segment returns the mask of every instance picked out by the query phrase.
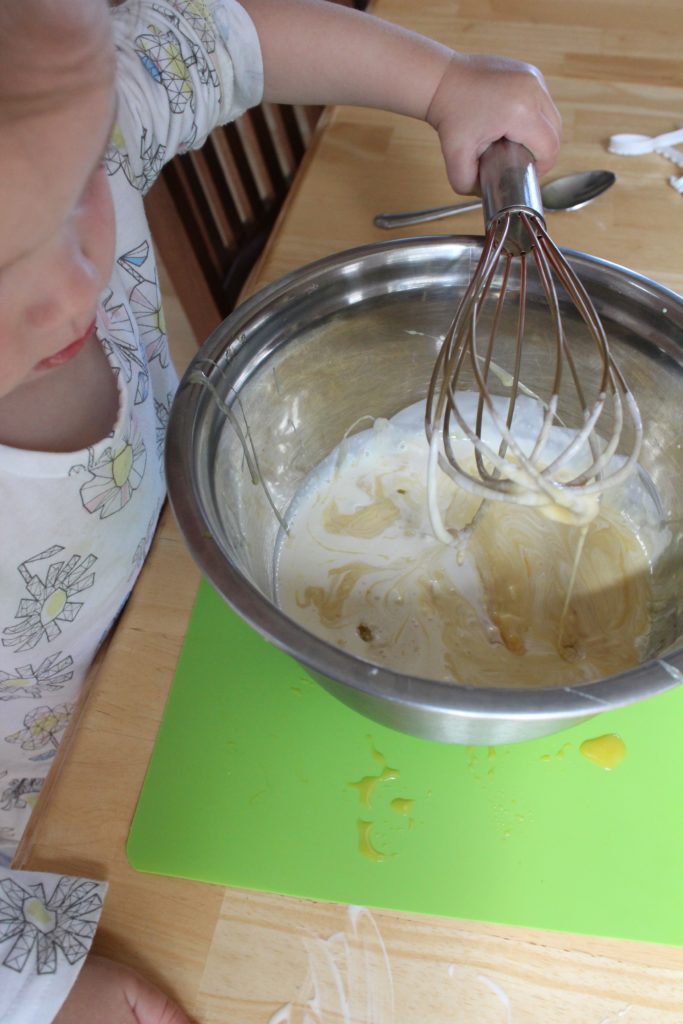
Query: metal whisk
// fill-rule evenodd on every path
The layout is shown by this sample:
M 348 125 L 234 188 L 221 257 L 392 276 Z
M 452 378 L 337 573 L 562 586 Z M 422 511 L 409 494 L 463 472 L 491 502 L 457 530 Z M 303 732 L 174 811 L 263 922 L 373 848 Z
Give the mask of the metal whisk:
M 459 485 L 485 498 L 547 508 L 574 522 L 586 522 L 604 490 L 622 483 L 636 465 L 644 430 L 637 404 L 610 351 L 603 325 L 581 281 L 546 231 L 540 191 L 531 155 L 523 146 L 502 140 L 493 144 L 480 159 L 480 181 L 487 232 L 479 261 L 439 352 L 432 375 L 426 405 L 426 430 L 434 459 Z M 547 330 L 528 341 L 526 318 L 530 274 L 534 274 L 534 287 L 548 306 Z M 532 441 L 516 439 L 514 419 L 520 393 L 535 399 L 540 413 Z M 567 334 L 567 298 L 580 314 L 572 317 L 572 332 L 583 321 L 582 356 L 577 361 Z M 548 380 L 540 393 L 525 386 L 524 354 L 529 344 L 534 352 L 534 377 Z M 476 413 L 467 415 L 463 405 L 465 391 L 476 394 Z M 467 460 L 453 438 L 464 437 L 472 443 Z M 551 428 L 562 426 L 560 450 L 557 446 L 557 430 L 551 445 Z M 493 390 L 506 392 L 494 401 Z

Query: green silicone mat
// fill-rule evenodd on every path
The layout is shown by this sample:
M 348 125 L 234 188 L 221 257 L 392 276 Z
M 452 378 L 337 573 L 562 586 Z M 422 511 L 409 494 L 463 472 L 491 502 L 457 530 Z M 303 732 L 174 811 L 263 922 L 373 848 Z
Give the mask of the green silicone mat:
M 553 737 L 494 748 L 449 746 L 413 738 L 377 725 L 339 703 L 309 678 L 301 667 L 250 630 L 206 584 L 202 583 L 128 841 L 128 859 L 139 870 L 315 899 L 683 946 L 683 687 L 624 710 L 611 712 Z M 583 740 L 615 732 L 626 743 L 626 759 L 607 772 L 580 753 Z

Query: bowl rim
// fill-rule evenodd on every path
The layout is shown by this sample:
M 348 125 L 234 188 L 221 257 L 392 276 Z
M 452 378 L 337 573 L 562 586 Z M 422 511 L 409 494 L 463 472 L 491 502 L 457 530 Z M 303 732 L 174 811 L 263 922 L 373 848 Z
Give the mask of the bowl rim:
M 210 400 L 208 390 L 190 380 L 192 373 L 200 367 L 209 379 L 218 367 L 217 356 L 231 361 L 242 348 L 245 325 L 295 285 L 303 286 L 334 269 L 395 250 L 446 250 L 458 246 L 482 246 L 482 236 L 439 235 L 393 239 L 351 248 L 312 261 L 259 289 L 217 326 L 196 353 L 181 380 L 169 415 L 165 462 L 170 504 L 190 552 L 206 579 L 233 610 L 268 641 L 311 670 L 368 697 L 396 703 L 413 710 L 474 719 L 528 721 L 569 719 L 621 707 L 660 693 L 683 682 L 683 647 L 602 680 L 565 686 L 537 687 L 479 686 L 414 677 L 363 660 L 324 641 L 288 617 L 224 556 L 198 509 L 198 502 L 193 502 L 193 469 L 191 445 L 182 440 L 191 437 L 198 414 Z M 680 312 L 683 326 L 683 298 L 667 287 L 621 265 L 575 250 L 563 248 L 561 253 L 574 264 L 595 267 L 624 277 L 659 301 Z

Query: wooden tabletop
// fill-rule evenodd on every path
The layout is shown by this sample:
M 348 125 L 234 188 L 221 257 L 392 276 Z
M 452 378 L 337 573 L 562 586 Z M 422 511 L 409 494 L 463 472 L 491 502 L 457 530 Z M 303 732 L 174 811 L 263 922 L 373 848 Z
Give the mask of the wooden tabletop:
M 16 866 L 108 878 L 111 887 L 95 942 L 96 950 L 136 966 L 164 986 L 203 1024 L 303 1022 L 312 963 L 329 959 L 333 934 L 345 934 L 376 1000 L 358 990 L 347 1016 L 332 1014 L 325 1002 L 310 1020 L 354 1024 L 659 1024 L 683 1023 L 683 950 L 378 911 L 363 926 L 374 935 L 374 954 L 363 962 L 363 945 L 353 935 L 358 923 L 347 908 L 136 873 L 126 862 L 125 841 L 189 618 L 199 577 L 168 510 L 135 591 L 103 657 L 94 669 L 91 690 L 56 777 L 38 805 Z M 675 168 L 660 156 L 615 157 L 605 151 L 609 135 L 625 131 L 655 135 L 683 124 L 683 7 L 679 0 L 572 0 L 377 0 L 376 13 L 469 52 L 498 52 L 529 60 L 542 68 L 564 119 L 564 144 L 554 174 L 602 166 L 616 172 L 618 184 L 590 208 L 548 219 L 555 241 L 624 264 L 683 293 L 683 199 L 666 183 Z M 371 226 L 375 212 L 440 205 L 451 200 L 435 134 L 421 123 L 374 111 L 344 108 L 328 112 L 252 283 L 252 289 L 322 255 L 389 236 Z M 477 213 L 415 229 L 411 233 L 482 233 L 481 217 Z

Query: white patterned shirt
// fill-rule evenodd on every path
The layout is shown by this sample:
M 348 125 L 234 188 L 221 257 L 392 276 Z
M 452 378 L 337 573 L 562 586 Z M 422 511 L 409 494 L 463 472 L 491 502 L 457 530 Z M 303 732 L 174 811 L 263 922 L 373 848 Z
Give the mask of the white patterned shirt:
M 81 692 L 92 658 L 127 598 L 144 561 L 164 499 L 163 450 L 166 424 L 177 381 L 169 356 L 154 256 L 142 198 L 165 162 L 179 152 L 200 146 L 213 128 L 235 118 L 262 99 L 263 78 L 260 48 L 253 23 L 235 0 L 134 0 L 112 11 L 118 64 L 118 118 L 105 159 L 116 210 L 116 257 L 111 279 L 99 302 L 96 331 L 119 386 L 119 412 L 112 434 L 86 449 L 68 453 L 47 453 L 0 446 L 0 851 L 0 1024 L 50 1021 L 58 1011 L 89 948 L 105 889 L 102 883 L 8 870 L 10 860 Z

